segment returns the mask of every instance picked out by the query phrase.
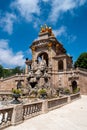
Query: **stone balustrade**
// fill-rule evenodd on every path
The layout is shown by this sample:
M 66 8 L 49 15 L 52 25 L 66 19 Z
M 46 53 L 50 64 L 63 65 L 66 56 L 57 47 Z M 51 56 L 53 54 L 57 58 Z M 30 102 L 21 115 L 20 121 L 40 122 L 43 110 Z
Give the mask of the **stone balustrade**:
M 8 126 L 11 125 L 11 121 L 12 117 L 13 109 L 12 107 L 7 107 L 9 108 L 1 108 L 0 111 L 0 129 Z
M 80 93 L 76 94 L 74 94 L 70 96 L 70 100 L 72 101 L 78 99 L 80 97 Z
M 28 77 L 26 75 L 22 73 L 20 74 L 16 73 L 18 74 L 15 74 L 15 75 L 4 78 L 2 77 L 1 76 L 0 81 L 4 81 L 15 78 L 24 79 L 24 77 Z
M 23 107 L 23 117 L 24 121 L 25 119 L 29 119 L 30 118 L 38 115 L 41 114 L 42 108 L 42 102 L 36 102 L 38 103 L 25 104 Z
M 63 97 L 59 98 L 48 100 L 48 108 L 49 110 L 53 110 L 54 109 L 62 106 L 66 104 L 67 104 L 68 100 L 68 97 Z
M 59 98 L 49 99 L 43 100 L 36 102 L 23 104 L 13 105 L 5 107 L 0 108 L 0 129 L 3 128 L 4 128 L 10 125 L 16 125 L 21 123 L 25 120 L 31 118 L 40 114 L 46 113 L 50 111 L 51 110 L 55 109 L 71 102 L 75 100 L 80 98 L 80 93 L 76 93 L 78 94 L 75 94 Z

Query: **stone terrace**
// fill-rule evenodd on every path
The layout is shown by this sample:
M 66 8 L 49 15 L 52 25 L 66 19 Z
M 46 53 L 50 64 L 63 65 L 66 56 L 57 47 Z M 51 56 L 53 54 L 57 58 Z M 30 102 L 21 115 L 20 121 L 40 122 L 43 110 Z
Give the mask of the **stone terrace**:
M 66 105 L 62 107 L 49 112 L 48 113 L 37 116 L 25 121 L 25 122 L 16 126 L 12 126 L 5 129 L 3 130 L 66 130 L 64 129 L 69 130 L 87 130 L 87 96 L 82 96 L 82 98 L 80 98 L 80 99 L 76 101 Z

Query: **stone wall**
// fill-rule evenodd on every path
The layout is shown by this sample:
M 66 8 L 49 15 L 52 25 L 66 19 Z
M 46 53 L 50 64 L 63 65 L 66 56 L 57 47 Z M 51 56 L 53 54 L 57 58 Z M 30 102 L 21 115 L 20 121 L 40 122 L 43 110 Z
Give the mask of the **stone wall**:
M 57 72 L 54 71 L 52 74 L 51 83 L 53 86 L 53 87 L 57 89 L 58 87 L 69 88 L 72 92 L 72 82 L 75 81 L 77 82 L 77 88 L 81 88 L 80 89 L 81 94 L 87 94 L 87 70 L 82 69 L 78 68 L 76 69 L 72 69 L 68 71 L 59 72 L 55 71 Z
M 52 71 L 51 74 L 51 78 L 50 80 L 51 84 L 50 82 L 51 87 L 55 88 L 62 87 L 69 88 L 72 92 L 72 82 L 74 79 L 77 83 L 77 87 L 81 89 L 80 90 L 81 94 L 87 94 L 87 70 L 79 69 L 75 69 L 77 70 L 62 71 L 64 72 Z M 12 89 L 13 88 L 17 86 L 18 81 L 21 81 L 22 85 L 25 86 L 26 86 L 27 79 L 27 75 L 23 75 L 24 74 L 20 75 L 16 75 L 8 78 L 2 79 L 0 79 L 0 91 L 11 91 Z
M 86 94 L 87 96 L 87 70 L 82 71 L 84 70 L 79 70 L 79 83 L 81 94 L 85 95 Z
M 26 75 L 21 74 L 21 75 L 16 74 L 16 75 L 6 78 L 3 79 L 2 77 L 0 80 L 0 91 L 8 91 L 6 90 L 11 91 L 13 87 L 14 88 L 17 87 L 18 80 L 19 81 L 21 81 L 21 83 L 24 87 L 26 83 Z

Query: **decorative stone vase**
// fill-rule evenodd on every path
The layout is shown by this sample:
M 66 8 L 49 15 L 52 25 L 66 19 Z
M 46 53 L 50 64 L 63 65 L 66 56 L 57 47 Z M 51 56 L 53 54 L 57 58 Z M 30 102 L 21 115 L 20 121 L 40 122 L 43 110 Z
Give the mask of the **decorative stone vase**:
M 46 99 L 47 98 L 47 94 L 45 93 L 40 95 L 42 96 L 41 97 L 42 99 Z
M 21 103 L 18 99 L 20 96 L 20 94 L 13 93 L 12 95 L 14 99 L 11 103 L 13 104 L 17 104 Z

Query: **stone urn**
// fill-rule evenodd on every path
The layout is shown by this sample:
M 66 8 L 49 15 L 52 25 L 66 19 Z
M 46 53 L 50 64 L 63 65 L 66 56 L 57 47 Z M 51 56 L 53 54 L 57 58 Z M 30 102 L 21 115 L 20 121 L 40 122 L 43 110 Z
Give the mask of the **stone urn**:
M 20 96 L 21 91 L 19 89 L 15 89 L 11 92 L 13 92 L 12 95 L 14 99 L 13 100 L 11 103 L 13 104 L 17 104 L 21 103 L 18 99 Z
M 46 90 L 42 88 L 42 89 L 39 90 L 40 98 L 45 99 L 47 98 L 47 94 Z

